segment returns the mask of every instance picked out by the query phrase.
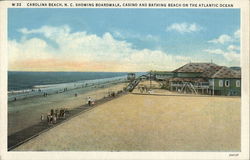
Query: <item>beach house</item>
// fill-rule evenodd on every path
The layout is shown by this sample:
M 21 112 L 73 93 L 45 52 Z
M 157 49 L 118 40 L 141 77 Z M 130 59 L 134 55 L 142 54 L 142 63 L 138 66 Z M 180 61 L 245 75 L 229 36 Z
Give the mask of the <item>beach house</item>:
M 206 94 L 215 95 L 241 96 L 241 75 L 240 70 L 235 70 L 224 66 L 220 66 L 213 63 L 188 63 L 173 71 L 172 77 L 165 79 L 169 83 L 169 87 L 171 91 L 176 91 L 184 93 Z

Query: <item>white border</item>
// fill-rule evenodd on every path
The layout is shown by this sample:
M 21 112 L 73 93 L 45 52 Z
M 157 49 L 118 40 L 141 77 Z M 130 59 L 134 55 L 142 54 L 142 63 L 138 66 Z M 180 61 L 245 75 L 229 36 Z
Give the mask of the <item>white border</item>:
M 139 3 L 146 2 L 155 3 L 153 2 L 162 3 L 205 3 L 234 4 L 234 8 L 241 8 L 241 56 L 242 78 L 241 121 L 241 152 L 12 152 L 7 152 L 7 8 L 15 8 L 11 6 L 11 2 L 19 2 L 23 4 L 25 9 L 25 4 L 32 1 L 4 1 L 0 2 L 0 78 L 1 76 L 0 83 L 0 119 L 1 117 L 0 124 L 0 159 L 63 159 L 76 159 L 74 160 L 83 159 L 249 159 L 249 0 L 243 0 L 239 1 L 235 0 L 225 0 L 221 1 L 209 0 L 192 0 L 186 1 L 182 0 L 154 1 L 145 0 L 147 1 L 125 1 L 128 2 Z M 76 2 L 120 3 L 124 3 L 124 1 L 78 1 Z M 73 3 L 77 1 L 55 1 L 58 3 Z M 233 157 L 228 156 L 230 153 L 239 154 L 239 156 Z M 37 3 L 41 2 L 45 3 L 49 3 L 49 1 L 33 1 Z M 45 8 L 43 7 L 28 7 L 31 8 Z M 192 8 L 190 7 L 181 7 L 184 8 Z M 134 7 L 126 7 L 130 9 Z M 68 8 L 66 7 L 58 7 L 61 8 Z M 51 8 L 57 8 L 56 6 Z

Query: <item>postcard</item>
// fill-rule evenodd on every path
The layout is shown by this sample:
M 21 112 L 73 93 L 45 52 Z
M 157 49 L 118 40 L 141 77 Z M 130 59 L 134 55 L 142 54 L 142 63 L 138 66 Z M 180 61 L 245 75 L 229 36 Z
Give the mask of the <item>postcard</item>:
M 169 1 L 1 1 L 1 8 L 1 59 L 1 146 L 0 159 L 185 159 L 249 159 L 249 1 L 238 2 L 234 0 L 222 1 Z

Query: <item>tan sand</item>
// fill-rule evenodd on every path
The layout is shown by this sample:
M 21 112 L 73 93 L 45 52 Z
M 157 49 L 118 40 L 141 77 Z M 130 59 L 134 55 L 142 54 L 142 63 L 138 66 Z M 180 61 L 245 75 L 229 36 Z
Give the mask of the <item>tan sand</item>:
M 129 94 L 116 99 L 112 100 L 72 119 L 46 132 L 22 145 L 14 150 L 25 150 L 46 151 L 50 150 L 73 151 L 240 151 L 240 97 L 200 97 L 194 96 L 190 97 L 184 96 L 166 96 L 144 95 Z
M 123 82 L 122 84 L 110 85 L 104 88 L 99 88 L 104 85 L 93 87 L 83 88 L 72 90 L 58 94 L 49 95 L 46 97 L 41 96 L 39 97 L 27 98 L 27 99 L 10 102 L 8 104 L 8 108 L 10 108 L 13 110 L 8 112 L 8 135 L 9 135 L 30 126 L 39 122 L 40 120 L 40 115 L 43 114 L 46 116 L 50 109 L 55 108 L 53 109 L 60 108 L 69 108 L 69 109 L 77 107 L 87 103 L 87 100 L 89 96 L 94 100 L 100 99 L 108 95 L 108 92 L 122 90 L 127 84 Z M 79 94 L 75 97 L 75 93 Z

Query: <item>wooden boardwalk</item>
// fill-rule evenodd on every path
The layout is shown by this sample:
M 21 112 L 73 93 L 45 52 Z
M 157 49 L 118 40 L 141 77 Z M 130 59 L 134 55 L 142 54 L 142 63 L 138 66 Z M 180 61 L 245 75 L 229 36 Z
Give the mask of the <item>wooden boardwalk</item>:
M 47 131 L 52 128 L 82 113 L 92 109 L 96 107 L 101 104 L 119 97 L 127 93 L 122 92 L 113 97 L 113 96 L 108 97 L 95 101 L 95 104 L 91 106 L 88 106 L 88 104 L 69 110 L 69 113 L 66 113 L 66 114 L 65 118 L 57 119 L 57 123 L 55 124 L 48 124 L 45 116 L 45 120 L 38 123 L 22 130 L 12 134 L 8 136 L 8 151 L 12 150 L 22 144 L 28 141 L 33 138 L 38 136 L 42 133 Z

